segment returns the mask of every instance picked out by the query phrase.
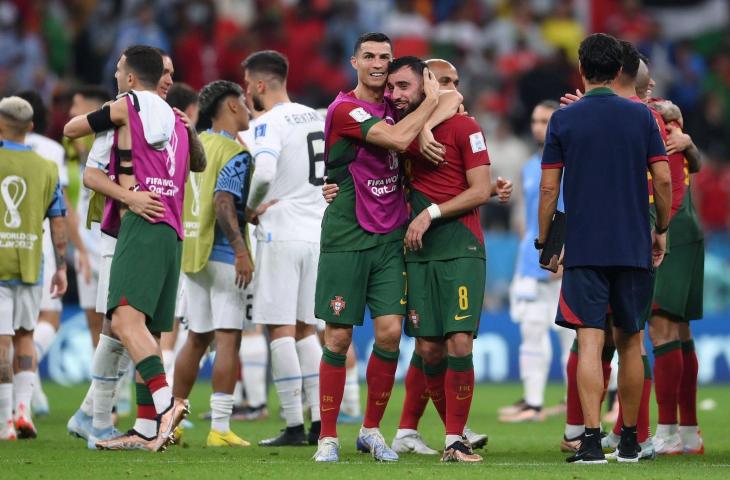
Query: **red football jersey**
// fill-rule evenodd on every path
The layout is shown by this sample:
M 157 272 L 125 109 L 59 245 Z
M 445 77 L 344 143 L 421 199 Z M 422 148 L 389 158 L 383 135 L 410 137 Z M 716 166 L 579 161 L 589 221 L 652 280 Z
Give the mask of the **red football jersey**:
M 471 117 L 458 114 L 443 122 L 432 130 L 435 140 L 445 146 L 445 163 L 435 167 L 421 157 L 417 140 L 409 147 L 408 152 L 413 159 L 411 163 L 412 187 L 437 204 L 450 200 L 469 188 L 466 175 L 467 171 L 476 167 L 490 164 L 485 138 L 478 123 Z M 483 244 L 483 234 L 480 222 L 478 209 L 476 208 L 458 218 Z

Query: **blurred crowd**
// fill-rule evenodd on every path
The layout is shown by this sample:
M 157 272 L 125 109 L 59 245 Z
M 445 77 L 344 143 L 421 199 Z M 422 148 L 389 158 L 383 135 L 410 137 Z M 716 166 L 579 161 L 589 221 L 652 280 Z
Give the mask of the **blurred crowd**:
M 71 91 L 80 84 L 102 84 L 112 90 L 114 69 L 120 50 L 133 43 L 151 44 L 173 54 L 176 79 L 197 88 L 219 78 L 242 82 L 241 59 L 254 50 L 277 49 L 290 58 L 289 88 L 294 99 L 313 107 L 325 107 L 339 91 L 355 85 L 355 73 L 348 63 L 357 36 L 364 31 L 383 31 L 393 38 L 395 54 L 446 58 L 458 67 L 467 110 L 480 121 L 487 135 L 495 175 L 516 179 L 521 166 L 536 147 L 529 141 L 529 114 L 536 103 L 580 87 L 576 64 L 578 43 L 590 31 L 604 31 L 635 43 L 648 58 L 657 84 L 653 95 L 669 98 L 683 109 L 685 128 L 705 155 L 705 166 L 695 181 L 697 207 L 708 231 L 730 231 L 730 30 L 727 26 L 728 2 L 679 0 L 670 2 L 625 0 L 123 0 L 0 0 L 0 96 L 31 87 L 41 93 L 52 108 L 47 135 L 58 139 L 66 118 Z M 487 228 L 512 230 L 515 207 L 493 205 L 484 217 Z M 662 21 L 653 8 L 663 3 L 696 10 L 705 7 L 707 21 L 674 16 L 675 20 Z

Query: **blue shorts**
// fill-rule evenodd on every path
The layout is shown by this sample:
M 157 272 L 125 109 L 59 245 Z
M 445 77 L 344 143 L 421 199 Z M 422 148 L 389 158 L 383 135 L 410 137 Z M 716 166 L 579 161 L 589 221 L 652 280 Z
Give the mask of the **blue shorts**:
M 654 272 L 648 269 L 625 267 L 573 267 L 564 269 L 558 311 L 556 317 L 556 324 L 569 328 L 590 328 L 605 329 L 607 313 L 610 305 L 613 318 L 613 325 L 627 333 L 635 333 L 642 329 L 652 299 Z

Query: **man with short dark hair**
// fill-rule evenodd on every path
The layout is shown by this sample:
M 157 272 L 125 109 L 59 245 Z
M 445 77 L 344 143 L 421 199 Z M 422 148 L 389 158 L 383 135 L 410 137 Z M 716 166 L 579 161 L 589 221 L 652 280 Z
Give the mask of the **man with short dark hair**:
M 254 109 L 263 112 L 256 120 L 253 141 L 250 146 L 256 165 L 247 202 L 247 219 L 256 225 L 255 235 L 257 241 L 255 289 L 252 315 L 255 323 L 265 325 L 269 333 L 272 377 L 279 398 L 286 427 L 281 434 L 258 442 L 260 446 L 316 445 L 320 432 L 319 389 L 319 363 L 322 357 L 322 349 L 316 333 L 317 319 L 314 312 L 314 290 L 316 283 L 322 217 L 326 206 L 318 187 L 324 183 L 324 118 L 312 108 L 291 101 L 287 91 L 288 59 L 278 52 L 267 50 L 252 53 L 242 64 L 247 94 Z M 304 429 L 302 397 L 306 397 L 311 414 L 311 425 L 307 435 Z
M 492 191 L 486 142 L 479 126 L 472 117 L 456 114 L 433 128 L 434 140 L 443 146 L 445 163 L 435 168 L 421 155 L 418 143 L 412 143 L 405 155 L 411 159 L 412 185 L 410 203 L 413 213 L 405 238 L 408 279 L 406 333 L 417 338 L 425 369 L 443 371 L 443 388 L 433 388 L 443 398 L 433 398 L 434 402 L 444 402 L 445 441 L 442 462 L 480 462 L 482 457 L 474 453 L 463 434 L 473 397 L 474 379 L 472 348 L 480 317 L 485 280 L 484 241 L 477 208 L 490 198 Z M 387 88 L 399 112 L 406 115 L 415 110 L 423 100 L 423 62 L 415 57 L 400 57 L 390 64 Z
M 403 317 L 405 313 L 405 267 L 403 259 L 402 242 L 408 215 L 402 188 L 401 170 L 396 152 L 404 151 L 421 132 L 436 109 L 442 120 L 451 117 L 461 101 L 460 95 L 445 94 L 438 100 L 437 81 L 428 72 L 424 82 L 426 97 L 422 104 L 402 121 L 395 124 L 395 108 L 383 98 L 388 65 L 393 56 L 389 38 L 380 32 L 361 35 L 350 62 L 358 73 L 358 85 L 352 92 L 340 94 L 329 108 L 326 121 L 324 158 L 329 178 L 340 185 L 340 194 L 326 209 L 322 225 L 321 249 L 315 298 L 315 315 L 327 322 L 320 374 L 320 406 L 322 429 L 315 461 L 332 462 L 339 460 L 339 442 L 337 438 L 336 423 L 344 389 L 346 353 L 352 340 L 353 326 L 362 324 L 366 304 L 370 304 L 375 330 L 375 344 L 366 375 L 369 393 L 365 417 L 358 439 L 358 446 L 381 461 L 397 461 L 398 456 L 386 443 L 378 428 L 393 387 Z
M 603 385 L 601 357 L 607 308 L 612 307 L 614 337 L 621 361 L 619 387 L 624 406 L 624 424 L 616 460 L 623 462 L 638 462 L 639 447 L 636 436 L 636 425 L 643 381 L 643 371 L 639 333 L 644 313 L 650 302 L 653 271 L 663 260 L 671 199 L 671 186 L 665 148 L 656 122 L 646 106 L 619 97 L 608 87 L 622 71 L 622 47 L 616 39 L 604 34 L 595 34 L 584 39 L 579 50 L 580 69 L 587 94 L 579 101 L 553 113 L 548 128 L 542 163 L 543 167 L 539 213 L 539 233 L 534 246 L 542 251 L 557 204 L 564 169 L 563 191 L 567 216 L 563 280 L 556 324 L 576 329 L 580 351 L 578 366 L 578 386 L 586 429 L 581 446 L 567 462 L 586 463 L 607 463 L 601 447 L 599 417 Z M 647 166 L 652 174 L 657 216 L 656 229 L 650 232 L 648 193 L 646 177 Z
M 216 346 L 216 355 L 212 374 L 211 427 L 207 440 L 208 447 L 243 447 L 251 445 L 230 430 L 230 419 L 234 402 L 233 393 L 238 371 L 238 354 L 243 326 L 247 287 L 251 283 L 254 267 L 244 234 L 245 230 L 244 207 L 249 184 L 252 161 L 248 150 L 235 140 L 238 131 L 248 129 L 248 114 L 242 89 L 236 83 L 220 80 L 206 85 L 200 92 L 201 115 L 212 120 L 212 127 L 200 135 L 209 164 L 205 172 L 192 174 L 186 186 L 185 219 L 185 239 L 183 243 L 182 265 L 189 331 L 185 344 L 177 356 L 173 392 L 176 399 L 186 402 L 197 376 L 200 361 L 214 339 Z
M 115 182 L 99 171 L 95 179 L 85 178 L 85 184 L 107 196 L 107 204 L 101 230 L 118 238 L 111 270 L 107 316 L 112 318 L 112 332 L 119 337 L 135 363 L 138 374 L 138 402 L 149 422 L 145 432 L 133 431 L 119 438 L 97 442 L 97 448 L 124 449 L 130 441 L 138 442 L 141 448 L 157 451 L 164 450 L 172 439 L 174 429 L 190 410 L 184 402 L 174 401 L 165 377 L 156 336 L 171 329 L 180 266 L 183 190 L 188 171 L 188 129 L 170 108 L 156 93 L 163 70 L 163 60 L 158 52 L 147 46 L 133 46 L 126 49 L 117 63 L 116 76 L 119 92 L 129 92 L 107 107 L 84 116 L 76 116 L 64 127 L 64 134 L 72 138 L 116 128 L 119 132 L 115 143 L 118 159 L 110 163 L 110 173 Z M 129 205 L 138 196 L 142 202 Z

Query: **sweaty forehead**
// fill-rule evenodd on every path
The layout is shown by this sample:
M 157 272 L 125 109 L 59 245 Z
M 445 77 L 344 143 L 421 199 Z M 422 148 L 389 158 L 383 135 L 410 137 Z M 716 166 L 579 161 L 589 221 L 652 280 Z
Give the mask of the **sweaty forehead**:
M 378 56 L 386 54 L 388 55 L 392 55 L 392 49 L 390 44 L 386 42 L 378 42 L 369 41 L 363 42 L 360 46 L 360 50 L 359 54 L 363 55 L 367 53 L 372 54 Z

